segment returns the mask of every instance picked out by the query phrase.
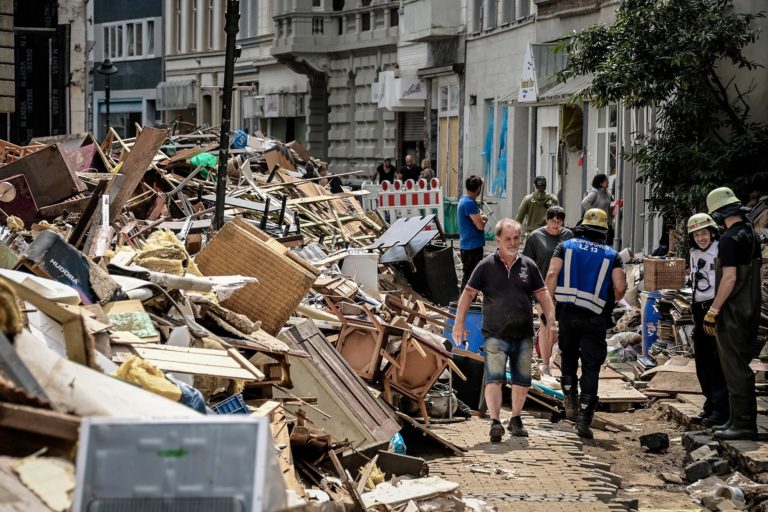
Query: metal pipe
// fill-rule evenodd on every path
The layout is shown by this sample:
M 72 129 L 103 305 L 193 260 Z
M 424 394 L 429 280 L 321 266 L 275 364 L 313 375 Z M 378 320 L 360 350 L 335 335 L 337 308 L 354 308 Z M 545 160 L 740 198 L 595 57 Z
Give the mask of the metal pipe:
M 219 159 L 216 192 L 216 200 L 214 220 L 214 229 L 219 229 L 223 226 L 227 180 L 227 167 L 228 161 L 229 135 L 231 122 L 232 94 L 234 79 L 234 69 L 236 38 L 239 28 L 239 0 L 227 0 L 226 19 L 225 23 L 226 41 L 225 66 L 224 77 L 222 117 L 219 146 Z

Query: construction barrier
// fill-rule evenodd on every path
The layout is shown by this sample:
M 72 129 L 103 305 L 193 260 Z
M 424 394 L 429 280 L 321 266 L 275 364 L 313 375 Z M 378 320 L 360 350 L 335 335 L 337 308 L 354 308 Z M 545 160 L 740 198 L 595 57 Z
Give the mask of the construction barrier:
M 363 208 L 369 211 L 378 210 L 393 224 L 399 218 L 420 216 L 432 214 L 436 214 L 441 226 L 444 225 L 443 198 L 442 188 L 438 179 L 434 178 L 428 182 L 424 179 L 420 179 L 416 182 L 409 179 L 404 182 L 397 180 L 390 182 L 385 181 L 380 184 L 364 183 L 361 188 L 368 191 L 368 195 L 363 196 Z

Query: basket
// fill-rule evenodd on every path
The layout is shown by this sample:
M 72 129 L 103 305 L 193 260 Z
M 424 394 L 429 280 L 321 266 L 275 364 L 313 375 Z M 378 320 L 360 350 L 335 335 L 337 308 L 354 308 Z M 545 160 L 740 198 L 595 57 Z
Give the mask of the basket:
M 242 394 L 236 394 L 210 407 L 215 413 L 223 415 L 236 414 L 248 414 L 249 410 L 243 399 Z
M 668 258 L 664 259 L 650 258 L 644 258 L 643 262 L 644 274 L 644 286 L 646 291 L 652 291 L 664 289 L 678 289 L 684 287 L 687 276 L 686 261 L 681 258 Z
M 195 257 L 195 263 L 205 276 L 238 275 L 257 277 L 258 283 L 248 283 L 221 304 L 237 313 L 243 314 L 253 321 L 261 321 L 261 329 L 274 336 L 282 328 L 310 289 L 319 273 L 316 269 L 290 252 L 281 244 L 241 219 L 226 223 Z

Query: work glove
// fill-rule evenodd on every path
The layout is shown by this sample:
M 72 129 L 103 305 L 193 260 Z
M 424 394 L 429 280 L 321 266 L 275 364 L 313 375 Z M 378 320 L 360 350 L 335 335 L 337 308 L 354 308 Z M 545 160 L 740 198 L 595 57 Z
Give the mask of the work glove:
M 705 316 L 703 320 L 703 328 L 705 333 L 710 336 L 716 336 L 716 326 L 717 316 L 719 313 L 719 309 L 710 307 Z

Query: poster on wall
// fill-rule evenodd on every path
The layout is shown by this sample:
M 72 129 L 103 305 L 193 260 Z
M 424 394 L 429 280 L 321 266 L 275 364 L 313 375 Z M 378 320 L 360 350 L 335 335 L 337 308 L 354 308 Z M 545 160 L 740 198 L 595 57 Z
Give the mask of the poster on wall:
M 526 103 L 535 102 L 537 99 L 537 94 L 536 73 L 532 49 L 530 43 L 527 47 L 522 69 L 521 73 L 520 84 L 517 101 L 520 103 Z

